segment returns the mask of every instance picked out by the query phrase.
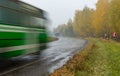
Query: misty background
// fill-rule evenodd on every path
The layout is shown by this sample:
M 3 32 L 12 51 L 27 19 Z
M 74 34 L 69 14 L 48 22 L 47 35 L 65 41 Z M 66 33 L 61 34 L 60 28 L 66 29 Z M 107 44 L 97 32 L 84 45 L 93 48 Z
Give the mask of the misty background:
M 44 10 L 48 13 L 48 17 L 50 21 L 48 26 L 49 28 L 49 30 L 53 30 L 53 28 L 55 28 L 60 24 L 66 23 L 70 18 L 73 19 L 75 12 L 75 11 L 79 9 L 80 10 L 81 10 L 86 6 L 92 8 L 96 9 L 95 8 L 95 6 L 98 0 L 20 0 L 22 1 L 33 5 Z

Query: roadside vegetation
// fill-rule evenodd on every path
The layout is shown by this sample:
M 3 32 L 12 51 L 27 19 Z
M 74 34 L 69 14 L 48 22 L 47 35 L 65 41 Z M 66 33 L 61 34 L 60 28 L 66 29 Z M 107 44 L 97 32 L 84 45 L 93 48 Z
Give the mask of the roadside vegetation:
M 58 40 L 58 38 L 54 37 L 48 37 L 48 42 L 50 42 Z
M 80 53 L 76 55 L 71 59 L 70 58 L 70 62 L 69 60 L 66 65 L 65 65 L 61 68 L 57 70 L 52 74 L 49 76 L 119 76 L 120 74 L 120 48 L 119 50 L 120 46 L 120 43 L 110 40 L 106 40 L 102 39 L 91 38 L 89 43 L 87 47 L 81 51 L 80 52 Z

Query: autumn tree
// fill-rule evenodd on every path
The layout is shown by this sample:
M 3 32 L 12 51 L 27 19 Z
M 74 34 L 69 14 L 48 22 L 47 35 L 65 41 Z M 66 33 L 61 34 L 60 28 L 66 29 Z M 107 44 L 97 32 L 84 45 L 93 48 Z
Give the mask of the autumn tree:
M 80 10 L 81 11 L 76 11 L 76 13 L 74 19 L 74 31 L 76 34 L 76 35 L 85 37 L 90 36 L 93 34 L 92 27 L 92 18 L 93 10 L 87 7 L 85 7 L 82 11 Z
M 96 36 L 100 37 L 105 33 L 109 33 L 109 29 L 108 18 L 108 10 L 109 4 L 109 0 L 98 0 L 98 3 L 96 5 L 96 10 L 94 11 L 92 24 L 95 32 L 94 32 Z
M 116 33 L 120 34 L 120 0 L 111 0 L 110 6 L 109 9 L 109 23 L 111 30 L 110 28 L 112 34 L 113 31 L 114 32 L 118 32 Z

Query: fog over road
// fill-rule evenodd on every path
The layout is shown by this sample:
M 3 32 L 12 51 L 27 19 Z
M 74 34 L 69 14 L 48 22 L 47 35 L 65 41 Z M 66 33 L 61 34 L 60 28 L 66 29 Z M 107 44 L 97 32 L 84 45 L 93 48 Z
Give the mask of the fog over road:
M 43 50 L 40 54 L 38 61 L 39 59 L 39 61 L 31 65 L 24 68 L 18 70 L 14 72 L 10 73 L 7 75 L 5 76 L 48 76 L 48 74 L 54 72 L 54 70 L 58 69 L 59 68 L 64 65 L 67 61 L 77 53 L 87 44 L 87 41 L 82 39 L 68 38 L 59 38 L 59 40 L 52 42 L 48 44 L 49 47 L 45 50 Z M 27 56 L 22 59 L 26 60 L 25 59 L 27 60 L 28 59 L 34 59 L 34 56 Z

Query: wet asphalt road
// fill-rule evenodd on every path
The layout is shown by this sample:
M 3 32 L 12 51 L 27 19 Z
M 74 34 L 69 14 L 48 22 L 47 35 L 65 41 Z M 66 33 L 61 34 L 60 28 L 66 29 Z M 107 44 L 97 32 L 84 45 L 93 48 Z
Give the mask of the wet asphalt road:
M 86 40 L 71 38 L 59 38 L 59 40 L 52 42 L 48 44 L 49 48 L 46 49 L 41 52 L 38 59 L 37 60 L 38 62 L 35 63 L 26 67 L 13 72 L 9 73 L 6 75 L 4 76 L 47 76 L 55 70 L 61 67 L 71 58 L 77 53 L 81 50 L 80 49 L 84 48 L 84 47 L 87 43 L 87 41 Z M 32 60 L 36 60 L 36 56 L 37 55 L 29 55 L 27 56 L 26 56 L 20 59 L 20 62 L 20 63 L 18 61 L 17 65 L 18 63 L 20 64 L 21 62 L 25 62 L 26 60 L 26 62 Z M 14 67 L 15 62 L 14 64 L 12 64 Z

